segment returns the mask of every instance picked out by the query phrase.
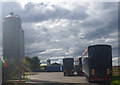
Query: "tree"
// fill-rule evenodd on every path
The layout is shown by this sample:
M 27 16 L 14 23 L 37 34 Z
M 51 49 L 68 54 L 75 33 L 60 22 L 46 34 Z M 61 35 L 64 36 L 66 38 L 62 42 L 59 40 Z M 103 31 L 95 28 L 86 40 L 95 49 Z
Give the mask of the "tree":
M 33 64 L 31 64 L 32 70 L 33 71 L 40 71 L 40 63 L 41 65 L 40 60 L 38 57 L 39 56 L 34 56 L 32 59 L 31 63 Z
M 25 57 L 24 65 L 25 63 L 24 67 L 26 72 L 27 71 L 33 71 L 35 72 L 38 71 L 36 72 L 40 71 L 40 63 L 41 65 L 40 60 L 38 57 L 39 56 L 35 56 L 31 58 L 29 57 Z
M 31 69 L 31 58 L 29 57 L 25 57 L 24 64 L 24 70 L 27 72 L 33 71 Z

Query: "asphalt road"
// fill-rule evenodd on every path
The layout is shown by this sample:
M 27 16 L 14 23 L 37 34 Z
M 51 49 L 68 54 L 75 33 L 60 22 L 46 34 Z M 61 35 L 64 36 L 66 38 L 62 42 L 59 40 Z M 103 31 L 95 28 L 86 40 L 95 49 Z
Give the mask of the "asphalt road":
M 94 83 L 96 82 L 92 83 L 88 82 L 86 78 L 83 76 L 76 76 L 78 75 L 70 76 L 65 76 L 64 77 L 63 72 L 41 72 L 36 75 L 30 75 L 26 77 L 29 79 L 26 83 L 30 83 L 27 85 L 37 85 L 35 84 L 40 85 L 65 85 L 63 84 L 68 85 L 111 85 L 108 83 L 101 82 L 97 83 Z
M 43 82 L 48 83 L 48 82 L 61 83 L 88 83 L 88 82 L 85 77 L 81 76 L 75 76 L 77 75 L 73 76 L 65 76 L 64 77 L 63 72 L 41 72 L 36 75 L 30 75 L 26 77 L 33 81 L 39 82 Z M 29 82 L 29 81 L 28 80 L 28 82 Z
M 83 76 L 76 76 L 78 75 L 70 76 L 65 76 L 64 77 L 63 72 L 39 72 L 41 73 L 37 73 L 36 75 L 28 75 L 26 80 L 24 81 L 18 81 L 20 80 L 16 81 L 9 81 L 8 84 L 4 84 L 7 85 L 65 85 L 63 84 L 68 85 L 110 85 L 110 83 L 101 82 L 97 83 L 99 82 L 94 83 L 96 82 L 92 83 L 88 82 L 86 78 Z

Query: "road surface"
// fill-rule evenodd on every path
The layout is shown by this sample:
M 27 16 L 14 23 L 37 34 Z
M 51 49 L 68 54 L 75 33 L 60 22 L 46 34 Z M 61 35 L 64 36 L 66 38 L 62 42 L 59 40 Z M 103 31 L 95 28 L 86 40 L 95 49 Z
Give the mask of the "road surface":
M 31 75 L 27 76 L 27 78 L 33 81 L 39 82 L 43 82 L 48 83 L 48 82 L 61 83 L 88 83 L 88 82 L 85 77 L 81 76 L 71 76 L 67 77 L 69 76 L 65 76 L 64 77 L 63 72 L 41 72 L 36 75 Z M 29 82 L 29 81 L 28 80 L 28 82 Z
M 108 84 L 104 84 L 104 82 L 102 83 L 97 84 L 99 83 L 89 83 L 84 76 L 76 76 L 78 75 L 70 76 L 65 76 L 64 77 L 63 72 L 41 72 L 35 75 L 29 75 L 27 76 L 27 80 L 24 82 L 25 81 L 21 82 L 17 82 L 19 83 L 15 82 L 15 84 L 10 84 L 13 85 L 65 85 L 63 84 L 68 85 L 110 85 Z

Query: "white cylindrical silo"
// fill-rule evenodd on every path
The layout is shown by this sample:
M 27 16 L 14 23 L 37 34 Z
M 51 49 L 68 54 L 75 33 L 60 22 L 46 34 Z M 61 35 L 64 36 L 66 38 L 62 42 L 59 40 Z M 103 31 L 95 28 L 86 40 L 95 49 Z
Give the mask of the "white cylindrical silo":
M 23 42 L 23 34 L 21 26 L 21 20 L 19 16 L 15 15 L 13 14 L 15 13 L 10 13 L 10 15 L 9 15 L 3 19 L 3 55 L 4 59 L 6 59 L 5 65 L 6 65 L 8 66 L 4 68 L 4 71 L 8 71 L 8 73 L 10 69 L 7 68 L 14 68 L 11 70 L 17 71 L 19 72 L 18 68 L 21 68 L 21 62 L 23 54 L 22 50 L 24 45 Z M 9 78 L 11 76 L 10 74 Z
M 9 16 L 8 14 L 8 16 L 4 18 L 3 23 L 3 53 L 4 57 L 10 58 L 14 57 L 15 58 L 20 57 L 20 52 L 19 54 L 20 49 L 19 51 L 20 45 L 20 37 L 21 25 L 21 21 L 19 17 L 20 16 L 16 16 L 12 13 L 11 12 Z
M 0 85 L 2 84 L 2 57 L 0 57 Z
M 24 58 L 24 48 L 25 50 L 24 43 L 24 30 L 21 30 L 21 51 L 22 49 L 21 53 L 21 57 Z

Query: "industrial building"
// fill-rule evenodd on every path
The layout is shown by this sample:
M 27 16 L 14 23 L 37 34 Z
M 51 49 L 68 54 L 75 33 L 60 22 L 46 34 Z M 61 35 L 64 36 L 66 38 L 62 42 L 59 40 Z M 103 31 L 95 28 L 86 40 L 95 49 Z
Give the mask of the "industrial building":
M 20 77 L 20 75 L 24 72 L 23 70 L 22 63 L 24 59 L 24 31 L 21 26 L 21 20 L 19 16 L 18 15 L 14 15 L 14 13 L 10 13 L 10 15 L 6 16 L 3 20 L 2 38 L 3 54 L 2 52 L 3 56 L 3 57 L 5 61 L 3 68 L 3 80 L 9 79 L 13 78 L 12 79 Z M 10 73 L 11 72 L 13 73 Z
M 47 66 L 45 68 L 47 72 L 59 72 L 63 71 L 63 66 L 60 64 L 56 63 L 56 62 L 51 64 L 51 60 L 49 58 L 47 61 Z

